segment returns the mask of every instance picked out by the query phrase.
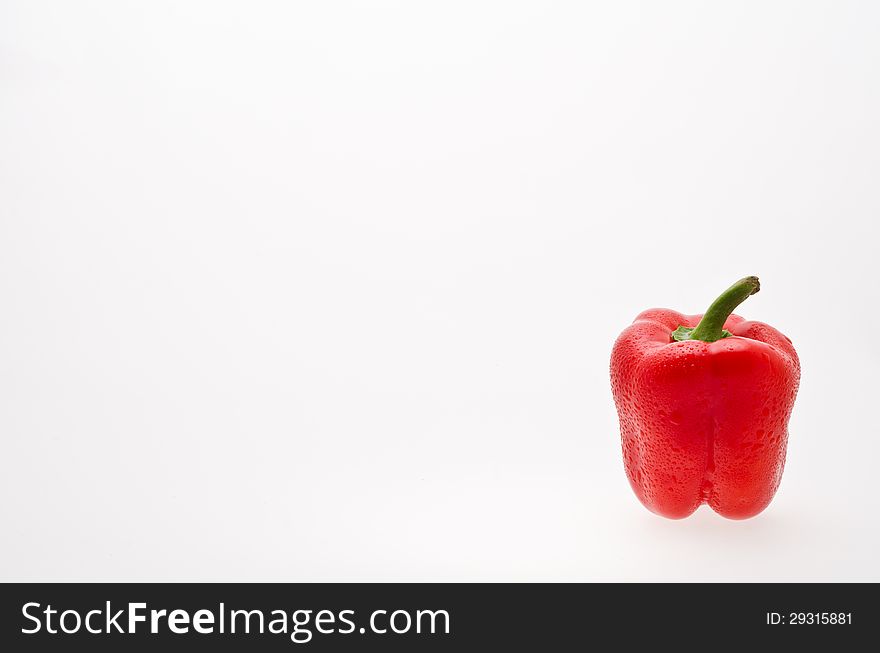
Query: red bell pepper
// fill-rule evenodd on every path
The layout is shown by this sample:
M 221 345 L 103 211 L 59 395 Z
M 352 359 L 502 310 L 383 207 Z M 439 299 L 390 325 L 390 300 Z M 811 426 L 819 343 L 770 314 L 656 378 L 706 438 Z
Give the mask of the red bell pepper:
M 726 290 L 703 315 L 686 315 L 667 309 L 644 310 L 617 339 L 611 357 L 612 390 L 619 417 L 625 469 L 634 492 L 649 510 L 672 519 L 687 517 L 704 502 L 724 517 L 741 520 L 758 514 L 769 504 L 779 486 L 786 455 L 789 421 L 800 378 L 799 359 L 789 338 L 765 323 L 745 320 L 731 312 L 760 287 L 757 277 L 745 277 Z

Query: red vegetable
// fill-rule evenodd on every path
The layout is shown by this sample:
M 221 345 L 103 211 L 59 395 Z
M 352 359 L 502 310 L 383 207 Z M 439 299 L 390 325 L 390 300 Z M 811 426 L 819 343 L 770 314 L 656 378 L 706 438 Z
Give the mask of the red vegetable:
M 770 502 L 779 486 L 786 455 L 788 424 L 800 378 L 799 359 L 788 337 L 762 322 L 747 321 L 731 312 L 760 287 L 757 277 L 747 277 L 734 284 L 711 305 L 705 315 L 685 315 L 668 309 L 651 309 L 640 314 L 615 342 L 611 359 L 612 389 L 619 416 L 625 469 L 631 485 L 641 502 L 653 512 L 674 519 L 686 517 L 704 502 L 722 516 L 740 520 L 760 513 Z

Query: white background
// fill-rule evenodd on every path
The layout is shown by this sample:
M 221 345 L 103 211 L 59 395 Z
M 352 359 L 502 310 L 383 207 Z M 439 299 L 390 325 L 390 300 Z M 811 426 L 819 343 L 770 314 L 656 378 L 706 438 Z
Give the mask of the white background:
M 2 2 L 0 21 L 0 580 L 880 580 L 878 217 L 880 213 L 880 4 L 837 2 L 638 3 L 466 2 Z M 624 477 L 607 369 L 612 341 L 640 310 L 655 305 L 699 313 L 729 282 L 758 274 L 764 288 L 737 312 L 778 326 L 797 346 L 804 368 L 782 487 L 769 509 L 749 522 L 728 522 L 704 507 L 686 521 L 669 522 L 644 510 Z

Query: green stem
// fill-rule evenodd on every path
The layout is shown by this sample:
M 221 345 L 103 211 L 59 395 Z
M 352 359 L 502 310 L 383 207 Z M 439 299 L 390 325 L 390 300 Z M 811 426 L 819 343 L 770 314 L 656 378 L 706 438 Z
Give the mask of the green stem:
M 754 276 L 749 276 L 738 281 L 721 294 L 710 306 L 698 324 L 690 334 L 690 339 L 708 342 L 714 342 L 724 337 L 723 325 L 734 310 L 738 306 L 746 299 L 760 290 L 760 286 L 758 278 Z

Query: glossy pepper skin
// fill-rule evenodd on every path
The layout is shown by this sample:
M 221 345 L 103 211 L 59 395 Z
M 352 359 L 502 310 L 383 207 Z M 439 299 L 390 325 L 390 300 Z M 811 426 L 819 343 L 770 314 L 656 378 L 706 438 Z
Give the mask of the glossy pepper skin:
M 704 315 L 686 315 L 667 309 L 644 310 L 616 341 L 611 356 L 611 385 L 619 417 L 625 470 L 637 498 L 650 510 L 671 519 L 686 518 L 704 502 L 724 517 L 743 520 L 761 512 L 772 499 L 780 483 L 786 456 L 789 420 L 800 379 L 800 362 L 789 338 L 770 326 L 731 314 L 733 308 L 760 288 L 756 277 L 747 277 L 728 289 Z

